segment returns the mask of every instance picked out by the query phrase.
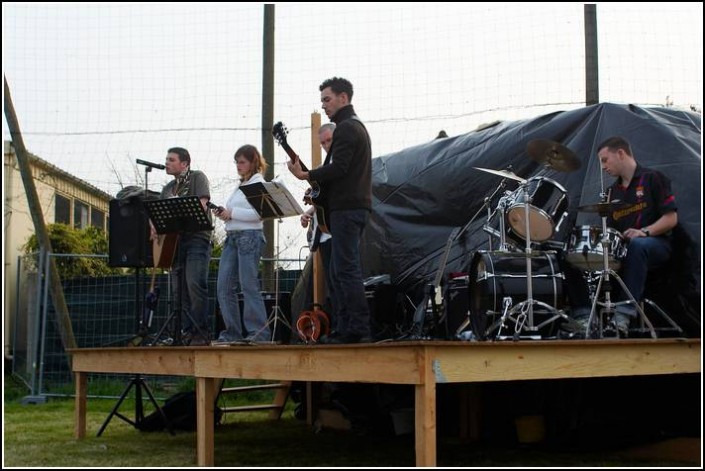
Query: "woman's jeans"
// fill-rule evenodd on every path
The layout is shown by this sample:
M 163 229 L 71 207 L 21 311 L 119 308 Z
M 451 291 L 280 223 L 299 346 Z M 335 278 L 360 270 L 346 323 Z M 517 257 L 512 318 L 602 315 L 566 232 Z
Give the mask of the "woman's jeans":
M 228 231 L 220 261 L 217 283 L 217 296 L 221 312 L 226 328 L 219 334 L 219 340 L 228 341 L 242 340 L 244 338 L 257 341 L 271 341 L 271 335 L 267 322 L 267 313 L 261 293 L 260 282 L 258 278 L 260 260 L 265 242 L 263 230 L 243 230 L 241 231 Z M 243 307 L 241 312 L 238 300 L 238 291 L 242 291 Z

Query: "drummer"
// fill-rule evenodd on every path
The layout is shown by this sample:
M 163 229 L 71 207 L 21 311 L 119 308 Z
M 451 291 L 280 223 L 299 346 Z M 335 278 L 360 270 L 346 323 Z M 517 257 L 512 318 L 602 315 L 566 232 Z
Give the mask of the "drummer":
M 611 207 L 608 214 L 607 225 L 620 231 L 628 243 L 626 258 L 622 261 L 620 273 L 622 280 L 634 299 L 639 302 L 643 301 L 647 272 L 662 267 L 672 257 L 671 232 L 678 222 L 675 198 L 671 190 L 670 180 L 660 172 L 643 166 L 636 161 L 629 143 L 624 137 L 610 137 L 598 146 L 598 156 L 602 169 L 617 179 L 608 190 L 608 201 L 619 201 L 626 204 Z M 636 307 L 631 303 L 620 303 L 631 298 L 620 289 L 615 290 L 617 304 L 612 326 L 620 337 L 627 337 L 630 324 L 636 317 Z M 576 300 L 571 300 L 573 307 L 573 316 L 579 325 L 586 328 L 590 307 L 576 306 Z M 614 287 L 619 289 L 618 283 L 614 283 Z

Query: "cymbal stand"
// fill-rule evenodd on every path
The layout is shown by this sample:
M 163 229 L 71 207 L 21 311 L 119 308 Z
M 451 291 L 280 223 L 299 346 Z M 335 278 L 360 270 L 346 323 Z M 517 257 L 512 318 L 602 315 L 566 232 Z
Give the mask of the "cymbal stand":
M 423 299 L 415 308 L 411 330 L 400 338 L 423 339 L 427 337 L 424 331 L 428 331 L 445 321 L 445 313 L 443 308 L 443 299 L 441 287 L 449 254 L 452 246 L 479 216 L 485 207 L 487 208 L 488 216 L 488 223 L 491 218 L 490 211 L 490 202 L 505 186 L 505 178 L 489 197 L 484 198 L 483 204 L 463 227 L 456 227 L 451 231 L 444 250 L 441 256 L 439 265 L 433 282 L 426 285 Z M 469 311 L 465 320 L 455 332 L 456 337 L 470 324 Z M 504 246 L 503 227 L 503 222 L 501 219 L 501 245 Z M 503 220 L 503 212 L 501 215 Z
M 504 300 L 504 314 L 501 320 L 501 325 L 497 335 L 497 339 L 505 320 L 510 319 L 515 323 L 514 340 L 519 340 L 521 331 L 526 331 L 530 332 L 529 338 L 536 339 L 542 338 L 537 333 L 541 327 L 545 326 L 559 318 L 570 320 L 566 314 L 543 302 L 533 298 L 532 254 L 531 243 L 530 220 L 530 205 L 531 199 L 528 189 L 528 181 L 520 185 L 519 189 L 523 191 L 525 226 L 525 249 L 527 292 L 527 299 L 517 304 L 509 310 L 507 310 L 507 299 Z M 537 327 L 534 322 L 534 308 L 535 304 L 545 309 L 554 315 L 552 317 L 543 322 Z
M 655 330 L 640 304 L 636 301 L 631 293 L 624 283 L 620 276 L 609 266 L 609 250 L 610 242 L 607 236 L 607 218 L 608 210 L 605 209 L 600 212 L 602 223 L 602 237 L 601 242 L 603 254 L 603 269 L 595 274 L 599 277 L 598 285 L 593 295 L 593 300 L 584 338 L 590 338 L 591 334 L 591 327 L 596 317 L 597 311 L 597 307 L 600 306 L 599 319 L 599 324 L 596 330 L 598 336 L 602 339 L 603 333 L 603 323 L 606 314 L 610 319 L 616 312 L 616 306 L 630 304 L 634 305 L 641 318 L 646 326 L 652 338 L 656 339 L 657 337 Z M 613 277 L 620 285 L 629 299 L 624 301 L 620 301 L 615 303 L 611 301 L 611 288 L 610 277 Z M 604 301 L 599 301 L 600 293 L 604 291 Z M 603 194 L 603 200 L 607 196 Z
M 503 178 L 498 187 L 490 196 L 484 199 L 484 205 L 487 209 L 487 223 L 484 229 L 489 235 L 489 250 L 492 251 L 492 236 L 499 237 L 500 241 L 499 246 L 497 250 L 502 251 L 509 251 L 509 248 L 506 242 L 505 223 L 506 208 L 510 204 L 508 199 L 513 193 L 509 191 L 504 192 L 504 195 L 499 199 L 497 208 L 495 211 L 491 211 L 489 203 L 495 196 L 498 192 L 503 190 L 506 186 L 506 178 Z M 499 235 L 489 225 L 492 218 L 499 210 Z

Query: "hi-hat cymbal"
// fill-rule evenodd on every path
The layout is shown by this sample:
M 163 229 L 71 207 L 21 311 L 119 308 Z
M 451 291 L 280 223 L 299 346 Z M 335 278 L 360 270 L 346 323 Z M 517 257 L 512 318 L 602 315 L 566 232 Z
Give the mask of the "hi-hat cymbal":
M 576 170 L 581 167 L 581 163 L 574 152 L 557 142 L 544 139 L 537 139 L 528 142 L 526 150 L 529 156 L 533 160 L 542 163 L 557 171 L 561 171 L 568 172 Z
M 479 170 L 497 175 L 507 178 L 509 178 L 523 183 L 527 181 L 510 171 L 500 170 L 486 169 L 488 168 L 473 167 Z
M 614 210 L 624 208 L 632 205 L 631 204 L 617 200 L 609 202 L 602 202 L 593 204 L 585 205 L 578 207 L 578 211 L 585 212 L 599 213 L 605 215 Z

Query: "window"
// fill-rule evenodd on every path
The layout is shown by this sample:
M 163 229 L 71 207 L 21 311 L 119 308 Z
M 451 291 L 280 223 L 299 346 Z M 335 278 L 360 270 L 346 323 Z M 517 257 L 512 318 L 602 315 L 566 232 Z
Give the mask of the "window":
M 105 213 L 97 208 L 91 208 L 91 225 L 105 231 Z
M 89 206 L 85 203 L 75 199 L 74 204 L 74 222 L 73 227 L 76 229 L 82 229 L 88 227 L 89 217 Z
M 58 194 L 55 194 L 55 210 L 54 223 L 61 223 L 71 225 L 70 210 L 71 200 Z

